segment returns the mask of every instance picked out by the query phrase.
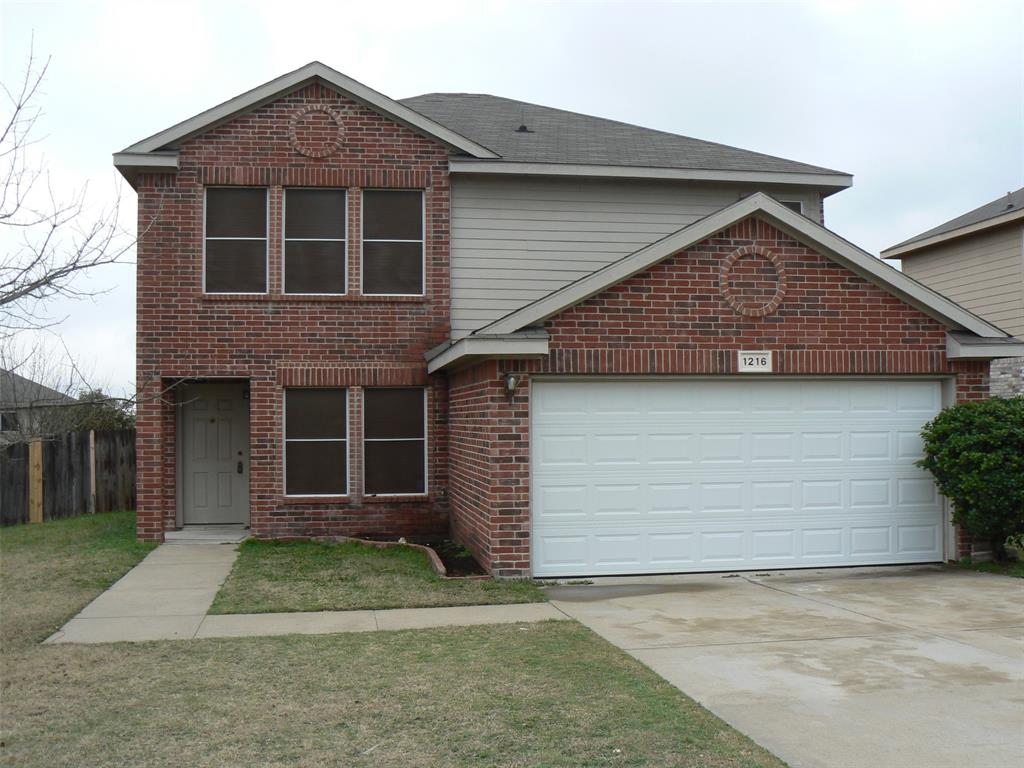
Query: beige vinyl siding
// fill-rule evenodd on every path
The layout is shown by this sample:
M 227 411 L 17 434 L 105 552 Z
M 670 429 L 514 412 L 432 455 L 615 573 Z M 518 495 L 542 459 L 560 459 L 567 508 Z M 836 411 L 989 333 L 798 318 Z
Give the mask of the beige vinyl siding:
M 954 300 L 966 308 L 1013 335 L 1024 336 L 1024 227 L 1014 224 L 999 229 L 968 236 L 934 246 L 903 259 L 902 268 L 906 274 Z
M 487 324 L 754 192 L 737 186 L 633 180 L 535 179 L 491 177 L 455 177 L 452 186 L 451 272 L 453 338 L 459 338 Z M 822 216 L 821 195 L 816 189 L 763 189 L 781 200 L 801 200 L 805 215 L 820 223 Z

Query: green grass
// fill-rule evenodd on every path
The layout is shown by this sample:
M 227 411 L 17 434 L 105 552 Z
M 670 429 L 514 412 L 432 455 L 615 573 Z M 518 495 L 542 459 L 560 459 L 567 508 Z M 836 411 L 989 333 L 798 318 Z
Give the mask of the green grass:
M 229 577 L 215 599 L 211 613 L 250 613 L 426 607 L 537 602 L 545 599 L 542 590 L 530 580 L 500 580 L 444 579 L 433 572 L 426 554 L 413 548 L 395 547 L 382 549 L 356 542 L 336 544 L 309 542 L 281 542 L 248 540 L 240 546 L 240 554 Z
M 973 562 L 968 557 L 958 562 L 959 567 L 979 572 L 992 573 L 1019 578 L 1024 578 L 1024 561 L 994 562 Z
M 134 542 L 131 515 L 100 515 L 0 531 L 0 579 L 3 617 L 0 653 L 0 764 L 28 768 L 213 767 L 392 768 L 544 768 L 645 766 L 671 768 L 783 768 L 783 764 L 632 659 L 573 621 L 413 631 L 100 645 L 38 645 L 41 640 L 149 550 Z
M 141 560 L 156 544 L 135 541 L 135 516 L 133 512 L 116 512 L 91 515 L 37 524 L 0 528 L 0 645 L 3 649 L 18 648 L 44 639 Z

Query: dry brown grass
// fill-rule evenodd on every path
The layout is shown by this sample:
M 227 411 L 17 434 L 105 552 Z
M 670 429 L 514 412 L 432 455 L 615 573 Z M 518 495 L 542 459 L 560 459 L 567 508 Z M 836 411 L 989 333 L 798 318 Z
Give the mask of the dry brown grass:
M 118 547 L 81 541 L 104 532 L 88 528 L 70 539 L 77 567 L 66 567 L 54 541 L 3 533 L 0 572 L 3 602 L 35 606 L 4 613 L 0 763 L 13 766 L 59 768 L 250 766 L 342 766 L 394 768 L 446 767 L 690 766 L 703 768 L 778 767 L 782 764 L 633 660 L 574 622 L 338 635 L 188 641 L 90 646 L 39 646 L 36 641 L 101 589 L 131 563 Z M 130 534 L 113 532 L 121 545 L 131 545 Z

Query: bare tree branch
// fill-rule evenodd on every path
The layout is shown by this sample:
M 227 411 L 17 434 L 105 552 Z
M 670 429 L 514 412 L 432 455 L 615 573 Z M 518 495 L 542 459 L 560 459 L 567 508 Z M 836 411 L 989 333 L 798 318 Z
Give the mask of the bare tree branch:
M 0 122 L 0 218 L 5 251 L 0 255 L 0 339 L 9 338 L 24 330 L 50 328 L 62 321 L 46 312 L 46 302 L 58 297 L 79 298 L 98 295 L 101 291 L 85 287 L 79 278 L 89 270 L 119 262 L 134 245 L 134 239 L 119 224 L 120 187 L 112 203 L 95 213 L 88 208 L 87 186 L 64 196 L 55 190 L 44 162 L 29 150 L 40 140 L 35 134 L 42 110 L 38 103 L 50 60 L 39 62 L 31 46 L 24 74 L 16 86 L 0 85 L 8 116 Z

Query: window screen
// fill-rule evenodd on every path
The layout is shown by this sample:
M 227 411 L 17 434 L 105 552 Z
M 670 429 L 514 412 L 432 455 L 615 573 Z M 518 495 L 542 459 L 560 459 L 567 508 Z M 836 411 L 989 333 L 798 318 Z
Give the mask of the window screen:
M 208 293 L 266 293 L 267 235 L 267 194 L 265 188 L 213 187 L 206 189 L 205 260 L 204 290 Z
M 342 294 L 346 292 L 346 199 L 344 190 L 326 189 L 288 189 L 285 193 L 284 292 L 294 294 Z
M 287 495 L 341 495 L 347 493 L 347 414 L 346 389 L 286 389 L 285 394 L 285 486 Z
M 363 272 L 363 294 L 418 295 L 423 294 L 423 194 L 419 191 L 368 190 L 363 192 L 362 204 Z
M 364 390 L 364 493 L 368 495 L 391 494 L 417 494 L 426 492 L 425 462 L 426 450 L 425 419 L 425 390 L 421 388 L 369 388 Z
M 798 213 L 802 213 L 802 202 L 798 201 L 780 201 L 783 205 Z

